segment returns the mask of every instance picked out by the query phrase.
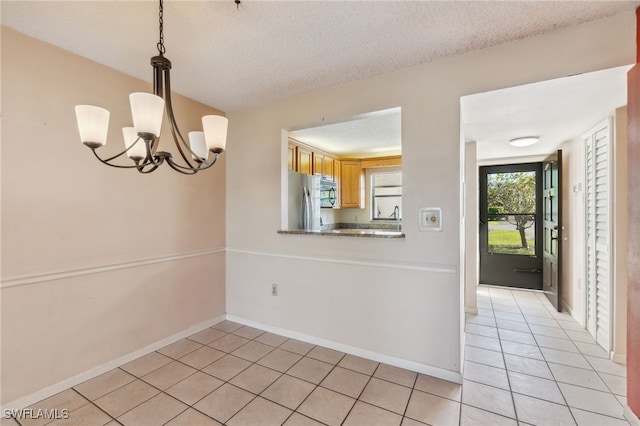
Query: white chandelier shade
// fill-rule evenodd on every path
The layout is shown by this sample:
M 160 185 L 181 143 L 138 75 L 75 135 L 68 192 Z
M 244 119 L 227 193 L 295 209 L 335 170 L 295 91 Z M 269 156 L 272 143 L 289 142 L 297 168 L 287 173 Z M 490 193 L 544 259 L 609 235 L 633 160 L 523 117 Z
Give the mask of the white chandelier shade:
M 197 161 L 200 160 L 200 161 L 208 159 L 208 151 L 207 146 L 204 135 L 204 132 L 198 131 L 193 131 L 188 133 L 189 142 L 192 153 L 192 158 Z
M 127 154 L 132 160 L 136 161 L 140 161 L 144 159 L 147 155 L 147 150 L 145 141 L 141 139 L 138 135 L 138 133 L 134 127 L 126 127 L 122 129 L 126 150 L 127 148 Z
M 75 107 L 77 121 L 81 140 L 86 144 L 95 144 L 96 147 L 103 146 L 106 144 L 110 112 L 104 108 L 88 105 L 79 105 Z
M 138 133 L 147 133 L 159 138 L 160 135 L 165 103 L 164 99 L 159 96 L 149 93 L 136 92 L 129 95 L 132 116 L 134 127 Z
M 207 115 L 202 118 L 202 122 L 204 131 L 204 136 L 208 148 L 214 152 L 218 151 L 221 152 L 225 150 L 228 125 L 228 120 L 226 117 L 217 115 Z

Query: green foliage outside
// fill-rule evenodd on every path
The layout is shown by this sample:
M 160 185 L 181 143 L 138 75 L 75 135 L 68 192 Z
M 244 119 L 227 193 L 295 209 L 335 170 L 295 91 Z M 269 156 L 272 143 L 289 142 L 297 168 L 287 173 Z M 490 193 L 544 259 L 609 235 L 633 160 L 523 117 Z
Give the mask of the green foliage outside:
M 510 173 L 496 173 L 487 175 L 487 187 L 488 213 L 492 222 L 501 223 L 508 223 L 515 226 L 515 230 L 494 229 L 489 232 L 489 246 L 490 252 L 499 253 L 522 254 L 535 254 L 534 240 L 526 237 L 526 230 L 535 224 L 536 198 L 536 187 L 535 172 L 514 172 Z
M 522 247 L 519 232 L 515 230 L 506 230 L 497 229 L 489 231 L 489 241 L 488 246 L 490 253 L 528 255 L 535 256 L 535 245 L 533 239 L 527 239 L 528 245 L 527 249 Z

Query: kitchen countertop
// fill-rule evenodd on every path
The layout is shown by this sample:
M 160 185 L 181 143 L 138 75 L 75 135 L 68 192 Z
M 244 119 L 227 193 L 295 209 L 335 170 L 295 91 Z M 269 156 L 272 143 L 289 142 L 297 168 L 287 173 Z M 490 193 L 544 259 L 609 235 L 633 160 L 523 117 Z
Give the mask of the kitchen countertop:
M 296 230 L 278 230 L 277 232 L 280 234 L 307 235 L 332 236 L 345 237 L 372 238 L 405 238 L 405 234 L 401 232 L 387 229 L 333 229 L 329 230 L 314 231 Z

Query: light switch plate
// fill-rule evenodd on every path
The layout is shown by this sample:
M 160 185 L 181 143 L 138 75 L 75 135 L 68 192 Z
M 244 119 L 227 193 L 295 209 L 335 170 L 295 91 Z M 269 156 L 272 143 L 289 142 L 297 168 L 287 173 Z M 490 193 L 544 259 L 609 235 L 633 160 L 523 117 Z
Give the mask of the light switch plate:
M 442 217 L 441 208 L 431 207 L 421 207 L 419 210 L 419 227 L 420 231 L 442 231 Z

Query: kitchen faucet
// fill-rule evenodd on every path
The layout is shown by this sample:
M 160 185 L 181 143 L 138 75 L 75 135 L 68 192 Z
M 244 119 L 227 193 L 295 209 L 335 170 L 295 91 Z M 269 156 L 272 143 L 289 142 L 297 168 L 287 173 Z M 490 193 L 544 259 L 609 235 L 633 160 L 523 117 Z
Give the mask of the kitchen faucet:
M 398 206 L 396 205 L 394 208 L 393 215 L 392 213 L 391 217 L 395 218 L 397 225 L 397 231 L 400 232 L 401 228 L 401 224 L 400 211 Z

